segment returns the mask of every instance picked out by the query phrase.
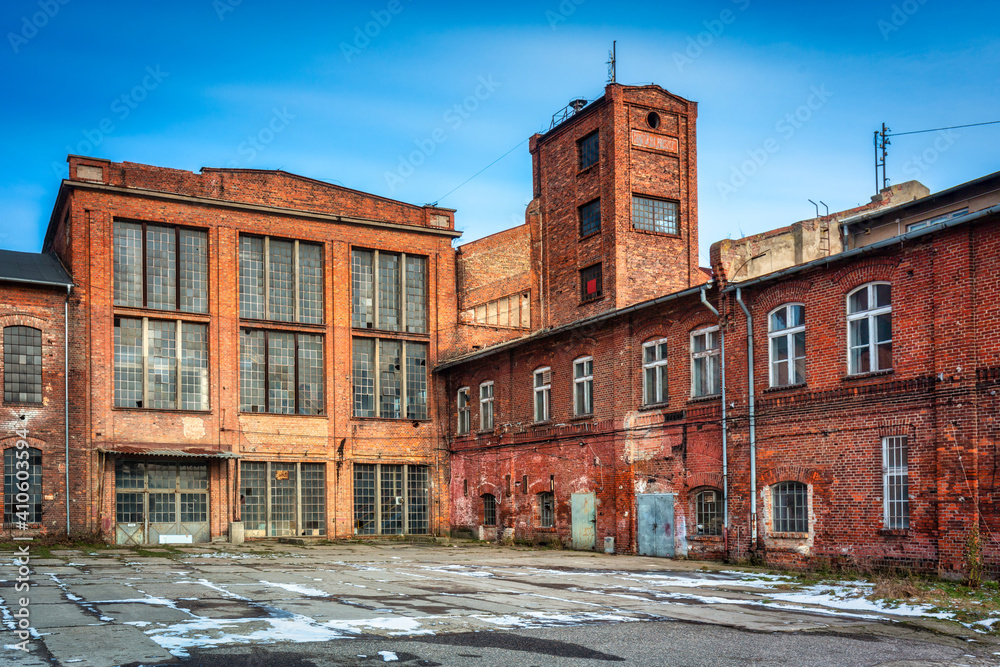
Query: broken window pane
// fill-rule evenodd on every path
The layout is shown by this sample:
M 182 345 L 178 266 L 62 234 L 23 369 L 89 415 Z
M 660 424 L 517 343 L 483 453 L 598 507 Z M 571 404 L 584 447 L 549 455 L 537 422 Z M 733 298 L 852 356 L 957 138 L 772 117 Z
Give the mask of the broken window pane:
M 377 530 L 376 519 L 376 466 L 372 464 L 355 464 L 354 465 L 354 534 L 367 535 L 376 534 Z
M 407 399 L 406 414 L 407 419 L 427 419 L 427 357 L 428 345 L 421 343 L 406 342 L 406 395 Z
M 374 284 L 373 262 L 374 258 L 374 252 L 366 250 L 352 250 L 352 326 L 356 328 L 373 328 L 374 324 L 373 314 Z
M 158 409 L 177 409 L 177 324 L 173 321 L 148 320 L 147 374 L 149 405 L 144 407 Z
M 400 293 L 399 258 L 398 254 L 379 252 L 378 257 L 378 323 L 377 328 L 384 330 L 398 331 L 400 327 Z
M 299 321 L 306 323 L 323 323 L 323 259 L 322 246 L 315 244 L 299 243 Z
M 209 410 L 208 382 L 208 337 L 207 324 L 182 323 L 181 409 L 186 410 Z
M 401 341 L 385 340 L 379 340 L 380 391 L 379 408 L 379 416 L 386 418 L 399 418 L 401 409 L 402 377 L 403 373 L 401 356 L 402 346 Z
M 269 305 L 269 319 L 281 321 L 294 321 L 294 291 L 293 254 L 294 246 L 293 242 L 274 239 L 269 239 L 269 246 Z
M 239 271 L 240 299 L 240 316 L 244 318 L 259 319 L 265 318 L 264 297 L 264 240 L 260 238 L 241 235 L 240 240 Z
M 10 326 L 3 329 L 3 355 L 4 403 L 42 403 L 42 346 L 41 331 L 32 327 L 20 326 Z
M 324 398 L 323 345 L 323 337 L 316 335 L 298 334 L 298 367 L 299 414 L 307 414 L 314 415 L 323 414 L 325 405 Z
M 375 339 L 355 338 L 353 342 L 353 373 L 354 417 L 375 417 L 375 412 L 374 351 Z
M 187 312 L 208 313 L 208 240 L 206 232 L 186 229 L 179 229 L 180 246 L 179 257 L 180 300 L 179 310 Z
M 240 331 L 240 368 L 241 392 L 240 411 L 245 412 L 266 412 L 266 393 L 264 331 Z
M 142 224 L 115 221 L 114 226 L 113 270 L 114 276 L 114 302 L 116 306 L 133 307 L 142 307 L 143 303 L 142 265 Z
M 271 413 L 291 414 L 295 413 L 294 380 L 294 334 L 288 333 L 268 332 L 267 336 L 268 344 L 268 387 L 269 409 Z
M 418 256 L 406 256 L 406 328 L 409 333 L 427 333 L 427 309 L 426 258 Z

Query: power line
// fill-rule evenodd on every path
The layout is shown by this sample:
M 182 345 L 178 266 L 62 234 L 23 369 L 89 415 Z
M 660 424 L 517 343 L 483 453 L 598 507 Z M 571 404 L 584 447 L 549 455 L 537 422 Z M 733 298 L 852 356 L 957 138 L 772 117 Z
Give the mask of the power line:
M 428 204 L 428 206 L 436 206 L 439 202 L 447 197 L 481 174 L 528 141 L 531 137 L 529 136 L 478 172 L 456 187 L 443 196 L 434 201 L 432 204 Z
M 1000 120 L 985 122 L 947 127 L 930 129 L 915 131 L 897 133 L 893 133 L 885 135 L 890 137 L 932 132 L 954 129 L 959 129 L 963 128 L 987 125 L 996 124 L 1000 123 Z

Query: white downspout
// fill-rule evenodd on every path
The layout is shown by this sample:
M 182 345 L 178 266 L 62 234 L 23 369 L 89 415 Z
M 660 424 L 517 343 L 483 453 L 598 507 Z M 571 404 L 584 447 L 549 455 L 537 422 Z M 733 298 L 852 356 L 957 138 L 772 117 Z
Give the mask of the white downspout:
M 747 347 L 748 381 L 749 425 L 750 452 L 751 510 L 751 522 L 752 550 L 757 548 L 757 513 L 756 446 L 756 427 L 753 338 L 752 317 L 741 296 L 741 288 L 737 287 L 736 294 L 736 300 L 745 314 L 747 325 Z
M 727 442 L 727 416 L 726 393 L 726 377 L 725 330 L 720 321 L 720 334 L 721 384 L 722 418 L 722 440 L 723 492 L 724 522 L 724 541 L 728 545 L 729 515 L 728 510 L 728 465 Z M 720 312 L 706 299 L 706 286 L 701 287 L 701 302 L 718 318 Z

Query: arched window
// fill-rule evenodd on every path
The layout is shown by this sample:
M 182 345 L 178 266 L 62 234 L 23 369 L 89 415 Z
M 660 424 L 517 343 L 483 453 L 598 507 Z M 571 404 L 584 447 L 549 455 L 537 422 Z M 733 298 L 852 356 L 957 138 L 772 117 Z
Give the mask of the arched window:
M 497 526 L 496 507 L 496 497 L 491 494 L 484 494 L 481 496 L 483 503 L 483 526 Z
M 4 403 L 42 403 L 42 353 L 41 330 L 24 326 L 10 326 L 3 329 L 4 391 Z
M 770 386 L 775 387 L 805 383 L 805 329 L 804 308 L 803 304 L 785 304 L 770 312 L 768 320 L 768 328 L 770 363 Z
M 892 357 L 891 284 L 882 282 L 865 284 L 851 292 L 847 298 L 849 374 L 857 374 L 892 369 Z
M 12 447 L 4 451 L 4 524 L 40 523 L 42 515 L 41 450 L 34 448 L 20 448 Z
M 723 500 L 721 491 L 714 489 L 702 489 L 695 494 L 695 512 L 698 535 L 722 535 L 722 507 Z
M 772 493 L 772 504 L 773 528 L 774 532 L 793 533 L 807 533 L 809 529 L 808 522 L 808 490 L 805 484 L 793 481 L 784 481 L 773 486 Z

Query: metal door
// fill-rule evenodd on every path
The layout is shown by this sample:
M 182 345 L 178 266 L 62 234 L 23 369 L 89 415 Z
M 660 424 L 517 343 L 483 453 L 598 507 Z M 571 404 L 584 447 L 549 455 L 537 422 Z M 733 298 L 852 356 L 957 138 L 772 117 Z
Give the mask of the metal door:
M 638 554 L 659 557 L 673 557 L 675 553 L 675 547 L 673 531 L 674 523 L 674 494 L 641 494 L 637 496 Z
M 596 545 L 596 526 L 595 495 L 591 493 L 575 493 L 571 497 L 572 543 L 575 550 L 593 550 Z

